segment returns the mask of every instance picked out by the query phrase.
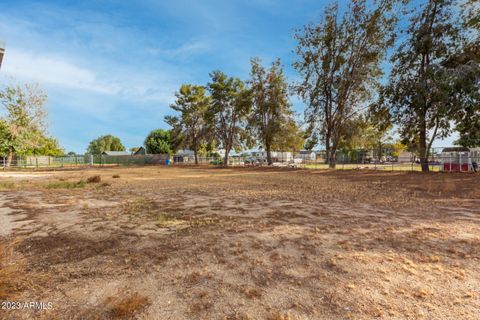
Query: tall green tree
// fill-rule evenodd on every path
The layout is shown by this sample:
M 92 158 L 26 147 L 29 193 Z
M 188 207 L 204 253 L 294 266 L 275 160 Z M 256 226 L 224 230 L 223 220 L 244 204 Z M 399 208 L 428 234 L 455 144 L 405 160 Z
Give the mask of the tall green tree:
M 271 152 L 275 142 L 277 148 L 283 144 L 288 144 L 287 141 L 281 141 L 281 139 L 288 140 L 298 136 L 298 132 L 291 132 L 292 129 L 297 127 L 292 126 L 293 114 L 289 100 L 288 93 L 288 85 L 284 75 L 280 60 L 273 62 L 267 71 L 258 57 L 251 60 L 251 79 L 247 82 L 250 86 L 252 97 L 252 110 L 249 120 L 249 125 L 252 132 L 258 139 L 262 148 L 266 151 L 268 165 L 272 164 Z
M 144 143 L 146 150 L 147 154 L 167 154 L 172 155 L 177 149 L 173 146 L 172 131 L 170 130 L 157 129 L 150 132 L 145 139 Z
M 211 81 L 208 85 L 211 101 L 207 116 L 209 122 L 212 126 L 217 140 L 225 150 L 224 165 L 228 165 L 229 156 L 232 149 L 239 150 L 253 143 L 247 129 L 248 118 L 251 108 L 251 96 L 250 91 L 246 88 L 244 83 L 238 78 L 228 77 L 221 71 L 215 71 L 210 74 Z
M 385 104 L 392 114 L 394 122 L 400 129 L 401 136 L 406 141 L 416 141 L 417 145 L 422 171 L 429 171 L 428 161 L 432 145 L 436 138 L 444 138 L 452 132 L 451 120 L 458 118 L 457 113 L 466 110 L 472 105 L 467 91 L 478 91 L 478 82 L 475 90 L 475 85 L 461 69 L 463 65 L 451 62 L 464 50 L 465 41 L 455 14 L 458 2 L 450 0 L 429 0 L 414 8 L 410 18 L 410 24 L 404 32 L 405 36 L 397 51 L 391 59 L 394 65 L 390 75 L 389 82 L 384 91 Z
M 46 111 L 44 107 L 47 97 L 44 91 L 36 84 L 28 84 L 24 85 L 11 85 L 6 87 L 0 91 L 0 102 L 6 114 L 3 118 L 0 118 L 0 152 L 7 156 L 7 165 L 10 165 L 14 155 L 20 155 L 31 154 L 36 148 L 40 148 L 45 139 L 44 135 L 46 130 L 45 121 Z
M 467 147 L 480 147 L 480 2 L 471 0 L 463 4 L 462 19 L 462 29 L 467 34 L 463 38 L 462 50 L 450 60 L 448 66 L 456 69 L 454 85 L 456 89 L 457 97 L 463 100 L 459 109 L 455 114 L 454 118 L 456 131 L 459 133 L 459 138 L 455 143 Z
M 198 164 L 198 152 L 204 142 L 210 135 L 211 127 L 207 120 L 207 113 L 210 104 L 210 100 L 206 93 L 205 87 L 185 84 L 181 86 L 180 90 L 176 94 L 176 101 L 170 107 L 181 114 L 178 116 L 168 116 L 164 119 L 173 129 L 180 139 L 179 143 L 184 147 L 194 150 L 195 164 Z
M 112 135 L 103 135 L 91 141 L 87 149 L 87 153 L 97 155 L 102 153 L 106 151 L 124 151 L 126 150 L 124 146 L 119 138 Z
M 393 32 L 396 18 L 392 11 L 394 0 L 383 0 L 373 1 L 372 6 L 368 5 L 366 0 L 349 1 L 348 7 L 344 13 L 340 10 L 337 2 L 326 8 L 322 22 L 316 25 L 312 24 L 307 25 L 296 33 L 295 38 L 299 41 L 296 49 L 297 59 L 293 65 L 302 79 L 293 86 L 295 90 L 307 105 L 305 119 L 309 126 L 308 130 L 312 135 L 322 137 L 327 153 L 327 160 L 332 168 L 336 163 L 335 155 L 340 142 L 345 134 L 345 127 L 351 117 L 361 112 L 366 102 L 372 98 L 379 84 L 379 79 L 382 75 L 381 64 L 385 57 L 387 49 L 392 45 L 394 39 Z

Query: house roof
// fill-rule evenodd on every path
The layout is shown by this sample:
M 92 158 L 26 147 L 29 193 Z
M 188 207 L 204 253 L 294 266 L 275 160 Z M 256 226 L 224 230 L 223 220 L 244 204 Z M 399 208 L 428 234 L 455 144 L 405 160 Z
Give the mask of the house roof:
M 145 153 L 146 150 L 145 149 L 143 146 L 141 146 L 133 153 L 136 154 L 134 155 L 141 154 Z
M 176 151 L 175 156 L 192 156 L 194 155 L 194 151 L 193 150 L 185 149 L 180 149 L 182 150 L 177 150 L 177 153 Z
M 447 147 L 442 150 L 442 152 L 466 152 L 470 151 L 470 149 L 465 147 Z
M 101 154 L 109 156 L 123 156 L 130 155 L 130 153 L 126 151 L 105 151 Z
M 302 150 L 298 153 L 303 154 L 309 154 L 316 153 L 314 151 L 310 150 Z

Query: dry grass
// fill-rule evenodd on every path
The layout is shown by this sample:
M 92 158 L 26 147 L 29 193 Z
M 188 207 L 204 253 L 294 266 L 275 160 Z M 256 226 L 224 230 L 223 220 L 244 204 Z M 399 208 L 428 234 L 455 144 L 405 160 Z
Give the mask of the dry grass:
M 67 181 L 53 182 L 49 183 L 44 187 L 47 189 L 72 189 L 83 188 L 86 186 L 86 182 L 82 180 L 78 181 Z
M 299 318 L 293 316 L 289 313 L 273 312 L 269 317 L 268 319 L 271 320 L 299 320 Z
M 8 244 L 6 245 L 0 242 L 0 301 L 7 301 L 16 297 L 21 292 L 25 289 L 23 282 L 18 280 L 23 270 L 23 266 L 18 260 L 14 258 L 13 249 L 13 244 Z
M 480 306 L 479 294 L 480 224 L 478 194 L 478 175 L 461 175 L 367 172 L 325 172 L 272 169 L 219 169 L 146 167 L 142 168 L 107 168 L 63 173 L 35 182 L 37 186 L 84 181 L 90 176 L 100 176 L 100 184 L 83 188 L 62 187 L 52 191 L 37 188 L 32 193 L 26 183 L 9 195 L 8 204 L 26 215 L 22 218 L 29 224 L 14 231 L 27 234 L 19 253 L 25 256 L 24 270 L 31 278 L 39 271 L 47 272 L 53 281 L 42 285 L 42 290 L 22 289 L 16 292 L 65 301 L 52 317 L 67 319 L 75 318 L 208 319 L 415 319 L 477 319 Z
M 15 183 L 14 183 L 10 181 L 0 181 L 0 189 L 14 189 L 15 187 Z
M 128 295 L 119 294 L 121 296 L 109 297 L 103 302 L 107 311 L 106 312 L 109 316 L 113 318 L 130 319 L 143 310 L 150 304 L 150 300 L 145 296 L 136 292 Z
M 156 218 L 155 223 L 158 227 L 168 227 L 180 225 L 185 223 L 185 221 L 181 220 L 163 213 L 159 213 Z
M 122 210 L 125 215 L 135 216 L 136 215 L 150 216 L 153 214 L 156 207 L 155 201 L 151 199 L 144 197 L 136 197 L 138 198 L 131 199 L 124 202 L 122 206 Z
M 17 246 L 21 243 L 21 239 L 14 239 L 7 243 L 5 243 L 0 241 L 0 301 L 14 301 L 20 297 L 26 291 L 33 292 L 43 286 L 49 278 L 47 274 L 36 272 L 28 272 L 26 269 L 26 262 L 16 250 Z

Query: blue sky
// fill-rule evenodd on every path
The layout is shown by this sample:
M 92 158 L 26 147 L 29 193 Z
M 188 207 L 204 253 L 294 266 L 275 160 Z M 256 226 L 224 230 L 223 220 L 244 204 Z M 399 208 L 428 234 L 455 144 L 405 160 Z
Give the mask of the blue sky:
M 164 116 L 171 113 L 169 105 L 174 99 L 174 93 L 182 83 L 206 84 L 210 71 L 219 69 L 230 75 L 246 79 L 249 72 L 249 58 L 259 55 L 267 64 L 278 57 L 282 60 L 290 81 L 294 79 L 295 73 L 291 66 L 295 42 L 292 37 L 295 29 L 308 22 L 318 21 L 327 1 L 309 0 L 284 1 L 266 0 L 223 1 L 217 0 L 191 1 L 125 0 L 40 1 L 2 0 L 0 14 L 0 39 L 8 43 L 0 77 L 2 83 L 32 81 L 39 82 L 49 95 L 48 108 L 49 132 L 58 139 L 66 151 L 84 152 L 89 141 L 103 134 L 113 134 L 120 137 L 127 148 L 141 145 L 148 132 L 156 128 L 168 128 L 163 121 Z M 303 104 L 292 98 L 296 110 L 301 113 Z

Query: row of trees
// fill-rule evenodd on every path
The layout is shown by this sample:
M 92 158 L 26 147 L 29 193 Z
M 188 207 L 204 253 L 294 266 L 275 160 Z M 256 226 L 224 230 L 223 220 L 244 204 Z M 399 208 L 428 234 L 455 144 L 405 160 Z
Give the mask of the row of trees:
M 307 105 L 305 115 L 306 133 L 302 135 L 294 119 L 288 97 L 288 86 L 279 61 L 274 62 L 267 71 L 258 59 L 252 59 L 250 78 L 246 83 L 217 71 L 210 74 L 211 82 L 205 86 L 183 85 L 176 94 L 177 99 L 171 107 L 179 114 L 165 118 L 178 144 L 197 151 L 200 145 L 208 144 L 221 145 L 226 151 L 224 163 L 228 163 L 229 150 L 258 145 L 267 151 L 268 163 L 272 162 L 270 150 L 295 150 L 302 146 L 304 137 L 309 137 L 303 147 L 310 149 L 320 143 L 325 147 L 329 165 L 335 168 L 337 150 L 359 147 L 380 148 L 387 142 L 396 149 L 407 146 L 418 153 L 423 171 L 428 171 L 429 152 L 436 138 L 444 138 L 455 130 L 461 135 L 458 144 L 465 146 L 480 146 L 480 53 L 478 4 L 474 1 L 432 0 L 411 4 L 406 0 L 378 0 L 371 2 L 356 0 L 349 3 L 346 8 L 340 8 L 337 2 L 326 7 L 321 23 L 306 25 L 295 33 L 297 58 L 293 65 L 300 77 L 291 87 L 293 93 L 298 95 Z M 402 143 L 394 143 L 390 137 L 391 128 L 398 128 Z M 392 67 L 386 79 L 385 62 L 390 62 Z M 397 34 L 403 35 L 398 42 Z
M 44 91 L 40 89 L 38 85 L 27 84 L 25 85 L 13 85 L 5 87 L 0 93 L 0 102 L 4 116 L 0 118 L 0 155 L 7 158 L 7 165 L 10 165 L 15 155 L 43 155 L 56 156 L 61 155 L 65 152 L 59 147 L 57 140 L 49 136 L 46 129 L 45 120 L 46 114 L 44 106 L 47 96 Z
M 176 93 L 176 100 L 170 107 L 179 114 L 175 116 L 168 116 L 164 119 L 172 128 L 172 133 L 176 145 L 194 150 L 195 162 L 198 163 L 198 150 L 205 144 L 210 151 L 219 144 L 225 151 L 224 165 L 228 164 L 229 156 L 232 149 L 237 151 L 255 146 L 261 146 L 267 153 L 267 163 L 272 164 L 271 150 L 298 150 L 302 148 L 304 139 L 301 131 L 295 120 L 288 97 L 288 85 L 279 59 L 272 63 L 268 69 L 264 67 L 259 58 L 253 58 L 251 62 L 250 79 L 244 82 L 237 78 L 228 76 L 220 71 L 215 71 L 210 74 L 210 82 L 205 86 L 186 84 L 181 86 L 180 90 Z
M 203 86 L 188 84 L 181 86 L 171 107 L 177 114 L 164 119 L 173 129 L 153 131 L 144 141 L 149 153 L 170 153 L 181 147 L 194 150 L 196 162 L 199 152 L 209 152 L 218 147 L 225 149 L 224 164 L 228 164 L 230 151 L 258 146 L 267 151 L 268 163 L 272 163 L 271 150 L 294 151 L 302 148 L 311 149 L 319 144 L 325 147 L 329 166 L 335 167 L 337 150 L 348 148 L 380 148 L 387 142 L 399 150 L 390 137 L 392 128 L 397 129 L 404 145 L 418 153 L 423 171 L 428 171 L 429 152 L 436 138 L 445 138 L 455 130 L 459 133 L 458 144 L 471 147 L 480 145 L 480 18 L 478 0 L 428 0 L 412 3 L 407 0 L 351 0 L 343 9 L 336 2 L 326 7 L 321 21 L 316 24 L 308 24 L 295 32 L 297 58 L 292 65 L 298 74 L 298 80 L 289 86 L 279 59 L 266 68 L 258 58 L 252 59 L 250 77 L 246 82 L 217 70 L 210 74 L 210 82 Z M 36 85 L 10 86 L 0 92 L 0 100 L 6 115 L 0 119 L 0 154 L 8 156 L 9 163 L 14 155 L 58 155 L 63 153 L 57 142 L 46 133 L 44 104 L 47 97 Z M 100 153 L 107 150 L 126 150 L 118 138 L 108 135 L 91 142 L 88 148 L 89 153 Z M 306 105 L 304 124 L 297 124 L 289 99 L 289 92 L 298 95 Z
M 380 136 L 393 126 L 397 127 L 405 144 L 416 145 L 423 171 L 428 171 L 429 150 L 436 138 L 448 136 L 455 129 L 460 135 L 459 144 L 467 146 L 480 146 L 480 53 L 478 4 L 471 0 L 464 3 L 460 14 L 458 14 L 461 2 L 452 0 L 429 0 L 410 6 L 408 1 L 402 1 L 405 6 L 394 0 L 378 0 L 369 6 L 366 0 L 350 1 L 347 9 L 342 12 L 337 3 L 327 7 L 321 23 L 308 25 L 294 35 L 298 42 L 296 50 L 297 58 L 293 66 L 301 76 L 301 80 L 294 84 L 294 89 L 307 105 L 305 118 L 311 138 L 314 142 L 321 141 L 326 148 L 330 165 L 335 168 L 335 152 L 348 138 L 353 128 L 363 115 L 372 123 Z M 380 84 L 385 72 L 381 66 L 386 60 L 388 50 L 394 51 L 390 58 L 392 68 L 386 84 Z M 402 34 L 400 41 L 395 41 L 395 34 Z M 398 20 L 408 20 L 407 23 L 397 24 Z

